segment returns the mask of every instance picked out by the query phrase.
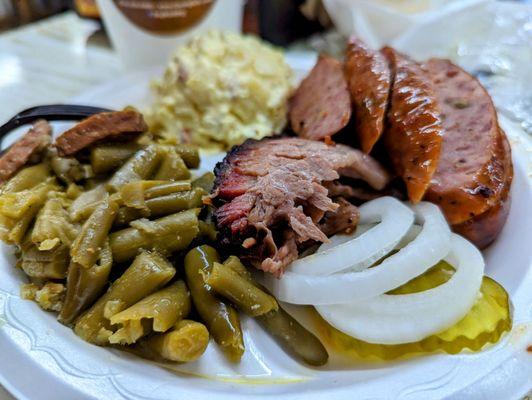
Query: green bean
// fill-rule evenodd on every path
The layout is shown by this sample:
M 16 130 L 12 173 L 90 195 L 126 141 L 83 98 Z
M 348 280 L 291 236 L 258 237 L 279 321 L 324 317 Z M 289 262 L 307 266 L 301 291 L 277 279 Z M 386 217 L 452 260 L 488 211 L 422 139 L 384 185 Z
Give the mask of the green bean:
M 215 262 L 206 281 L 206 282 L 218 294 L 228 300 L 238 308 L 249 315 L 253 317 L 259 316 L 278 309 L 277 301 L 271 295 L 267 294 L 231 268 Z
M 181 144 L 174 146 L 174 148 L 177 153 L 183 160 L 188 168 L 198 168 L 200 164 L 200 157 L 197 149 L 189 145 Z
M 48 193 L 54 192 L 59 187 L 55 186 L 53 177 L 48 179 L 31 189 L 25 189 L 19 192 L 3 193 L 0 197 L 0 238 L 10 244 L 21 244 L 35 217 L 47 200 Z
M 24 168 L 20 171 L 3 185 L 0 190 L 0 194 L 13 193 L 32 188 L 36 186 L 50 177 L 50 169 L 48 165 L 44 163 Z
M 199 220 L 199 228 L 201 236 L 208 239 L 208 240 L 215 241 L 217 237 L 217 231 L 215 225 L 211 222 L 207 222 Z
M 149 210 L 144 210 L 136 208 L 126 207 L 120 207 L 118 211 L 114 222 L 116 227 L 122 227 L 129 224 L 129 222 L 139 219 L 146 218 L 150 216 Z
M 155 335 L 142 341 L 137 348 L 140 350 L 140 354 L 152 359 L 162 358 L 163 359 L 176 362 L 189 362 L 198 359 L 205 351 L 208 345 L 209 339 L 209 333 L 205 325 L 195 321 L 187 320 L 182 320 L 177 322 L 171 331 L 163 334 Z
M 162 183 L 158 185 L 145 189 L 144 195 L 145 199 L 150 199 L 175 193 L 179 192 L 190 191 L 192 187 L 190 181 L 184 180 L 177 181 L 170 181 L 166 183 Z
M 146 181 L 137 181 L 126 184 L 120 189 L 120 196 L 125 206 L 141 209 L 146 209 L 145 200 L 187 191 L 191 190 L 191 185 L 189 181 L 150 180 Z
M 1 239 L 10 244 L 15 244 L 19 245 L 23 241 L 24 237 L 28 231 L 42 203 L 38 203 L 33 207 L 19 219 L 17 221 L 4 217 L 5 218 L 0 224 L 4 225 L 1 230 L 0 237 Z
M 291 354 L 297 358 L 301 359 L 309 365 L 318 366 L 324 365 L 328 360 L 328 354 L 325 348 L 316 336 L 306 329 L 296 320 L 283 309 L 279 306 L 277 310 L 269 312 L 256 318 L 260 325 L 272 336 L 277 340 L 287 353 Z M 224 263 L 225 266 L 230 268 L 255 285 L 265 291 L 263 287 L 257 284 L 252 278 L 249 272 L 237 257 L 231 256 Z
M 83 187 L 86 191 L 94 189 L 97 187 L 103 185 L 106 189 L 107 179 L 105 179 L 101 176 L 96 176 L 96 177 L 85 180 Z
M 45 204 L 46 200 L 46 196 L 42 195 L 28 210 L 20 219 L 16 220 L 11 220 L 12 226 L 10 230 L 7 234 L 7 236 L 3 236 L 3 240 L 4 240 L 8 243 L 17 244 L 21 244 L 25 236 L 29 229 L 31 224 L 42 208 Z
M 128 207 L 140 209 L 146 209 L 145 200 L 145 191 L 150 188 L 161 184 L 167 181 L 141 180 L 127 183 L 120 188 L 119 193 L 123 204 Z
M 140 147 L 137 143 L 113 143 L 111 144 L 104 144 L 93 147 L 90 154 L 90 161 L 93 171 L 97 174 L 103 174 L 114 170 L 119 167 L 138 151 Z
M 79 232 L 78 227 L 71 223 L 68 213 L 63 205 L 65 199 L 55 198 L 49 198 L 46 202 L 38 214 L 31 234 L 31 241 L 39 246 L 39 250 L 50 250 L 59 244 L 63 244 L 70 247 Z
M 9 238 L 10 233 L 13 228 L 17 222 L 17 221 L 0 214 L 0 239 L 7 242 L 7 243 L 11 243 L 12 242 Z M 28 221 L 27 226 L 21 227 L 25 230 L 26 230 L 31 222 L 32 221 Z M 24 232 L 22 236 L 26 233 Z
M 60 157 L 56 156 L 51 158 L 50 164 L 55 174 L 63 181 L 67 183 L 76 182 L 86 179 L 94 177 L 94 173 L 90 165 L 85 165 L 80 163 L 76 158 L 70 157 Z
M 72 261 L 80 265 L 85 268 L 91 267 L 99 257 L 99 253 L 108 235 L 110 229 L 112 225 L 118 209 L 118 205 L 107 196 L 97 207 L 91 215 L 83 225 L 81 231 L 72 244 L 71 253 Z
M 116 171 L 107 184 L 107 188 L 112 191 L 118 191 L 121 187 L 127 183 L 138 180 L 149 179 L 156 170 L 160 163 L 164 154 L 164 149 L 156 145 L 151 145 L 136 152 L 121 168 Z
M 204 194 L 203 189 L 196 189 L 186 192 L 180 192 L 167 195 L 146 200 L 143 204 L 145 208 L 144 209 L 128 207 L 121 207 L 117 219 L 117 225 L 123 225 L 135 219 L 150 217 L 155 217 L 170 214 L 189 209 L 202 206 L 202 198 Z
M 248 270 L 240 260 L 238 257 L 234 256 L 229 256 L 223 263 L 223 265 L 228 267 L 239 274 L 240 275 L 245 278 L 250 282 L 260 287 L 253 279 L 250 272 Z
M 110 241 L 114 259 L 118 262 L 122 262 L 135 257 L 139 249 L 156 249 L 166 254 L 185 249 L 199 233 L 198 220 L 197 216 L 200 210 L 196 209 L 190 209 L 152 221 L 144 220 L 137 220 L 130 223 L 131 227 L 115 232 L 110 235 Z
M 182 158 L 177 154 L 175 150 L 170 148 L 166 152 L 163 157 L 162 162 L 158 170 L 155 175 L 154 179 L 161 180 L 181 180 L 190 178 L 190 172 Z
M 122 325 L 114 334 L 109 337 L 109 342 L 113 344 L 122 344 L 122 345 L 135 343 L 139 338 L 153 331 L 158 332 L 165 332 L 190 313 L 191 306 L 190 295 L 188 289 L 183 281 L 177 281 L 171 285 L 152 294 L 136 303 L 130 307 L 112 316 L 110 319 L 112 325 Z
M 113 315 L 129 307 L 145 297 L 153 293 L 170 281 L 175 274 L 175 269 L 165 258 L 154 252 L 142 252 L 135 259 L 129 268 L 114 282 L 106 293 L 86 312 L 77 320 L 74 329 L 76 334 L 86 341 L 100 345 L 106 344 L 113 331 L 111 324 L 109 320 Z
M 107 192 L 104 185 L 100 184 L 94 188 L 83 193 L 76 198 L 73 202 L 69 209 L 70 219 L 75 222 L 88 218 L 92 214 L 96 207 L 100 204 L 102 200 L 107 194 Z
M 184 261 L 186 278 L 187 284 L 191 293 L 193 303 L 197 311 L 207 326 L 209 331 L 228 359 L 234 362 L 238 362 L 244 351 L 244 347 L 243 336 L 238 315 L 235 309 L 216 298 L 211 288 L 205 283 L 204 276 L 209 274 L 211 268 L 214 263 L 219 261 L 219 256 L 215 249 L 209 246 L 203 245 L 190 250 L 185 257 Z
M 57 312 L 61 310 L 65 288 L 63 284 L 54 282 L 41 282 L 37 283 L 30 283 L 21 285 L 20 295 L 23 299 L 35 301 L 43 310 L 51 311 L 55 311 Z
M 21 251 L 20 266 L 27 275 L 33 278 L 44 279 L 65 279 L 69 262 L 69 247 L 62 245 L 54 248 L 53 250 L 41 251 L 32 242 L 27 242 L 21 246 Z
M 326 364 L 329 356 L 325 348 L 316 336 L 306 329 L 296 320 L 283 309 L 281 307 L 276 311 L 272 311 L 256 318 L 260 325 L 272 336 L 278 341 L 285 351 L 301 359 L 308 364 L 314 366 L 320 366 Z
M 203 205 L 202 198 L 206 193 L 202 189 L 199 188 L 186 192 L 175 193 L 146 200 L 146 206 L 150 211 L 150 216 L 158 216 L 176 212 L 187 209 L 200 207 Z
M 64 303 L 59 316 L 59 320 L 63 323 L 68 324 L 72 323 L 75 319 L 97 299 L 107 284 L 113 261 L 108 239 L 107 238 L 99 254 L 99 262 L 88 268 L 83 267 L 75 262 L 71 261 L 68 267 L 67 280 L 67 289 Z
M 204 174 L 192 181 L 192 187 L 196 188 L 197 187 L 202 188 L 206 193 L 210 193 L 213 187 L 215 178 L 214 174 L 211 172 L 206 172 Z
M 35 208 L 43 204 L 47 197 L 48 193 L 58 189 L 54 182 L 54 178 L 50 178 L 45 181 L 30 189 L 26 189 L 18 192 L 8 193 L 0 195 L 0 214 L 13 219 L 17 220 L 23 217 L 28 212 L 34 212 Z
M 65 192 L 66 198 L 70 200 L 74 200 L 78 198 L 83 192 L 83 188 L 75 183 L 70 183 L 67 187 L 66 191 Z

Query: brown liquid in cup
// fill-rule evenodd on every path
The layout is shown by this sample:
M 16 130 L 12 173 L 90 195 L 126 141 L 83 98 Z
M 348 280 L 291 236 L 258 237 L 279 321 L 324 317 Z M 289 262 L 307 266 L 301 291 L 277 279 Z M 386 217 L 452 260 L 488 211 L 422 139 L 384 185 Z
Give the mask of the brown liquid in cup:
M 130 22 L 143 29 L 152 32 L 165 35 L 175 34 L 186 30 L 196 25 L 205 18 L 216 0 L 113 0 L 118 9 L 127 17 Z

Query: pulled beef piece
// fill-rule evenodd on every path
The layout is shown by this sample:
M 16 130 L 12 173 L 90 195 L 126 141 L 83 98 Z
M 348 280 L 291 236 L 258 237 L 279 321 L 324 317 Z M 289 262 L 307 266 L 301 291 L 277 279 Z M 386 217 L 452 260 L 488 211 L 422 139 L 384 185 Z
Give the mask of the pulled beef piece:
M 143 133 L 147 130 L 147 126 L 141 114 L 133 110 L 122 110 L 124 111 L 106 112 L 96 114 L 83 120 L 57 138 L 55 142 L 56 147 L 60 156 L 70 156 L 95 143 L 105 139 L 113 139 L 128 138 L 132 135 Z
M 377 191 L 371 190 L 367 188 L 356 186 L 352 186 L 335 181 L 333 182 L 327 182 L 324 186 L 328 189 L 329 197 L 342 197 L 353 201 L 357 200 L 362 201 L 367 201 L 375 199 L 382 196 L 382 191 Z
M 340 232 L 350 233 L 354 231 L 358 223 L 360 215 L 358 208 L 343 198 L 334 199 L 338 206 L 337 210 L 333 212 L 326 212 L 320 223 L 320 228 L 324 234 L 328 237 Z
M 216 179 L 212 199 L 216 208 L 214 214 L 223 244 L 229 246 L 254 265 L 263 270 L 279 276 L 285 267 L 298 256 L 298 246 L 308 241 L 328 242 L 327 236 L 336 233 L 332 227 L 343 230 L 353 227 L 355 211 L 343 202 L 335 203 L 330 197 L 324 184 L 337 180 L 341 175 L 365 180 L 373 189 L 382 190 L 390 180 L 388 174 L 374 159 L 358 150 L 341 145 L 331 145 L 306 139 L 283 137 L 258 141 L 248 140 L 243 145 L 235 147 L 215 169 Z M 342 224 L 338 219 L 341 215 L 351 217 L 351 223 L 347 220 Z
M 52 127 L 44 120 L 37 120 L 29 131 L 20 139 L 11 146 L 5 152 L 0 158 L 0 184 L 6 181 L 27 164 L 34 161 L 38 163 L 40 157 L 51 141 Z

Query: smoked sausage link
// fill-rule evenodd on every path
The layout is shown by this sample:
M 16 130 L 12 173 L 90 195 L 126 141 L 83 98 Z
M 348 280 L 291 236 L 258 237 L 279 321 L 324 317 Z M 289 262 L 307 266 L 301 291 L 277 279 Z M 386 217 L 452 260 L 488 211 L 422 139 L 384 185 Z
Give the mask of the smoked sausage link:
M 362 151 L 369 154 L 375 144 L 383 133 L 385 116 L 389 99 L 391 83 L 391 75 L 388 63 L 382 53 L 373 50 L 356 38 L 351 38 L 348 44 L 345 61 L 345 73 L 351 97 L 356 130 Z
M 301 137 L 314 140 L 322 140 L 335 134 L 347 125 L 351 116 L 351 102 L 346 80 L 344 76 L 342 63 L 335 59 L 325 56 L 320 56 L 316 64 L 309 74 L 301 83 L 290 100 L 289 105 L 289 118 L 292 129 Z
M 423 64 L 432 82 L 442 111 L 443 125 L 445 131 L 439 164 L 425 198 L 439 205 L 453 227 L 478 245 L 483 247 L 493 240 L 504 224 L 509 206 L 509 191 L 513 175 L 510 149 L 504 132 L 499 128 L 496 111 L 490 96 L 478 80 L 448 60 L 432 59 Z
M 430 183 L 437 166 L 442 144 L 443 129 L 440 108 L 429 77 L 421 65 L 391 48 L 387 47 L 381 50 L 388 60 L 392 71 L 395 77 L 392 88 L 390 108 L 388 114 L 388 126 L 383 135 L 384 145 L 396 173 L 405 182 L 409 199 L 414 203 L 419 202 L 423 197 Z
M 142 133 L 147 130 L 147 126 L 141 114 L 133 110 L 122 110 L 124 111 L 108 112 L 99 113 L 85 119 L 66 131 L 56 139 L 55 144 L 60 156 L 70 156 L 95 143 L 105 139 L 113 139 L 128 138 L 132 135 Z

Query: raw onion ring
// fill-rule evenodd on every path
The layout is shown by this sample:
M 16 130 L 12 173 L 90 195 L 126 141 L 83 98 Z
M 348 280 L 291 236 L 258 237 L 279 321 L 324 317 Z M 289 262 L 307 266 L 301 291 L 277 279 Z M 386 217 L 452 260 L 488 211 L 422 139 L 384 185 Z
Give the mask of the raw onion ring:
M 451 240 L 451 251 L 444 259 L 455 268 L 455 272 L 448 281 L 432 289 L 416 293 L 400 295 L 389 295 L 385 294 L 369 300 L 347 304 L 327 306 L 316 306 L 317 310 L 327 322 L 339 330 L 358 339 L 371 343 L 388 344 L 398 344 L 415 342 L 437 333 L 453 325 L 463 318 L 475 303 L 482 281 L 484 270 L 484 260 L 479 250 L 465 239 L 453 233 Z
M 368 299 L 381 295 L 399 286 L 420 275 L 443 258 L 449 253 L 451 232 L 443 215 L 437 206 L 428 202 L 423 202 L 413 206 L 418 224 L 423 222 L 423 228 L 416 238 L 395 254 L 391 255 L 375 268 L 370 268 L 360 272 L 351 272 L 322 276 L 298 274 L 288 270 L 279 280 L 268 275 L 265 282 L 278 300 L 294 304 L 325 305 L 350 303 L 354 301 Z M 338 246 L 335 253 L 336 258 L 350 258 Z M 314 262 L 326 264 L 318 254 Z
M 331 242 L 321 245 L 315 253 L 295 261 L 289 266 L 289 272 L 310 275 L 328 275 L 348 269 L 352 271 L 362 271 L 390 252 L 406 234 L 414 221 L 414 213 L 394 197 L 382 197 L 366 203 L 359 207 L 360 215 L 359 224 L 378 224 L 358 235 L 358 228 L 355 235 L 336 235 L 331 238 Z M 351 257 L 344 257 L 347 253 Z

